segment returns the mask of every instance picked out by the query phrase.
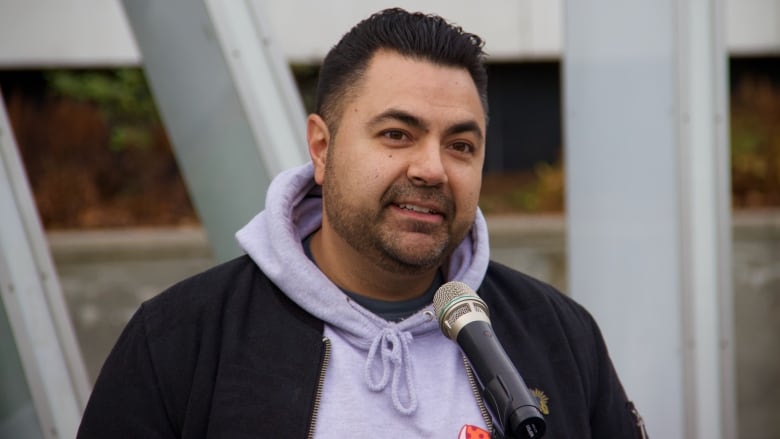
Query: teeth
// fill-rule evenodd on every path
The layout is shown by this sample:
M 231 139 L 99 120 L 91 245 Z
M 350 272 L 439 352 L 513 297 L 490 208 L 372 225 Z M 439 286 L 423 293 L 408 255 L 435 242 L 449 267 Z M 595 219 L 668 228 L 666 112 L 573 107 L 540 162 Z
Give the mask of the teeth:
M 400 207 L 411 211 L 430 214 L 435 213 L 433 210 L 426 208 L 419 207 L 414 205 L 404 204 L 399 205 L 399 208 Z

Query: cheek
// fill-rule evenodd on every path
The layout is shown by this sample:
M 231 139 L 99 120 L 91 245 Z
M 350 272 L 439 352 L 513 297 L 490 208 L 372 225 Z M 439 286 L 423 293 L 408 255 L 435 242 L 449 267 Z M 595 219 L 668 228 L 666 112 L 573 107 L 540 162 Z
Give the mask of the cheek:
M 480 194 L 480 179 L 469 179 L 461 181 L 459 186 L 452 188 L 456 200 L 457 212 L 457 216 L 462 220 L 472 221 L 478 206 Z
M 364 198 L 375 196 L 385 190 L 383 186 L 386 182 L 387 168 L 363 157 L 349 157 L 347 158 L 342 158 L 338 171 L 339 174 L 337 178 L 346 186 L 352 198 L 366 199 Z
M 451 175 L 453 190 L 454 191 L 459 194 L 458 198 L 465 202 L 472 204 L 476 204 L 479 199 L 481 187 L 481 172 L 476 172 L 472 170 L 464 170 L 466 171 L 454 175 L 453 179 Z
M 403 166 L 401 162 L 395 154 L 382 151 L 378 151 L 370 153 L 366 153 L 362 157 L 351 159 L 355 163 L 356 171 L 361 173 L 362 183 L 366 185 L 365 190 L 372 188 L 387 185 L 398 177 L 399 174 L 403 173 Z

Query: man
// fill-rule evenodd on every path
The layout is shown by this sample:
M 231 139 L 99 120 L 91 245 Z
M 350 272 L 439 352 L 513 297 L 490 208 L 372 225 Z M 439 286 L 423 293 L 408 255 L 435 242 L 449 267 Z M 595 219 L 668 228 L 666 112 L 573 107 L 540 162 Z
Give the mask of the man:
M 321 69 L 315 113 L 306 120 L 311 163 L 277 176 L 268 191 L 266 209 L 236 234 L 246 255 L 187 280 L 142 305 L 121 336 L 102 369 L 81 424 L 79 438 L 230 438 L 285 437 L 296 438 L 485 437 L 497 426 L 474 383 L 473 372 L 456 344 L 444 337 L 431 313 L 433 293 L 445 282 L 458 279 L 477 291 L 489 306 L 494 330 L 547 416 L 547 438 L 640 438 L 639 421 L 615 374 L 596 324 L 584 309 L 549 286 L 490 261 L 486 224 L 477 206 L 484 158 L 487 111 L 486 82 L 481 39 L 437 17 L 390 9 L 374 15 L 355 26 L 328 54 Z

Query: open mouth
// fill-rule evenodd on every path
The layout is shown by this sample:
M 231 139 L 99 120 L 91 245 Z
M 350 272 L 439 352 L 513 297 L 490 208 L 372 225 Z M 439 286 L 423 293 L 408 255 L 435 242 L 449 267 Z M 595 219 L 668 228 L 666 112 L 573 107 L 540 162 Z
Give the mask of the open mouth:
M 433 209 L 415 205 L 411 204 L 397 204 L 396 206 L 402 209 L 407 210 L 414 212 L 426 214 L 430 214 L 432 215 L 439 214 L 439 212 Z

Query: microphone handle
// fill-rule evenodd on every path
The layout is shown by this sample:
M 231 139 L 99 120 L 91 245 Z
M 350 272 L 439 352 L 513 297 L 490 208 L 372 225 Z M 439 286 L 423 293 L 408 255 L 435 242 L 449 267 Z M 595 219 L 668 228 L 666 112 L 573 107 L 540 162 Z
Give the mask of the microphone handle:
M 513 438 L 534 439 L 542 437 L 546 430 L 546 424 L 534 398 L 493 332 L 492 327 L 489 322 L 478 320 L 466 324 L 457 335 L 457 341 L 468 358 L 483 388 L 484 397 L 497 416 L 506 437 Z

